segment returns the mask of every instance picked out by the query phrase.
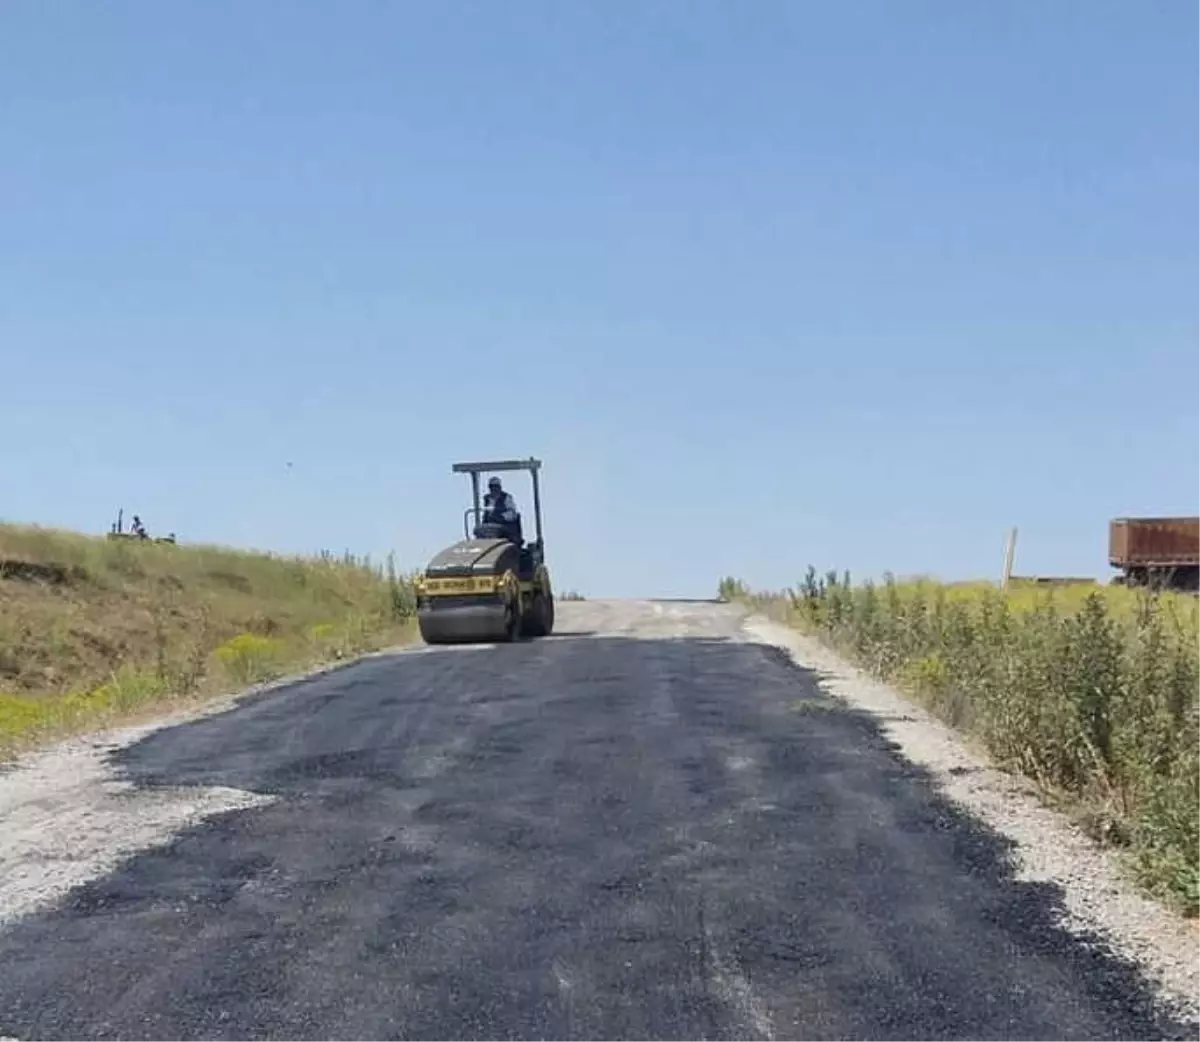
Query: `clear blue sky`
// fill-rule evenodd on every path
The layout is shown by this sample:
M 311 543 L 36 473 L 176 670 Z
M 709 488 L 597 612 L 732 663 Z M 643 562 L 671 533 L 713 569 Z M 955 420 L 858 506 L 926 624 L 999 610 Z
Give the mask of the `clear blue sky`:
M 1018 571 L 1106 575 L 1107 519 L 1120 514 L 1198 512 L 1197 4 L 1180 0 L 766 2 L 213 2 L 14 0 L 0 7 L 0 517 L 103 532 L 120 505 L 184 539 L 299 551 L 352 548 L 416 565 L 455 535 L 467 485 L 448 470 L 455 458 L 535 454 L 544 458 L 547 535 L 558 585 L 597 595 L 709 595 L 725 572 L 771 587 L 795 582 L 809 562 L 865 575 L 926 571 L 953 578 L 998 572 L 1007 526 L 1019 525 Z

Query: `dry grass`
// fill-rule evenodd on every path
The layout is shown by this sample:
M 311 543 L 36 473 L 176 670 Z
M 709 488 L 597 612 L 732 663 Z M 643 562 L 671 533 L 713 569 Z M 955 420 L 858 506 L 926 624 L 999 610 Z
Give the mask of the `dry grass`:
M 1050 803 L 1069 809 L 1097 837 L 1126 849 L 1138 881 L 1149 891 L 1196 915 L 1200 854 L 1200 615 L 1195 597 L 1183 594 L 1154 595 L 1117 586 L 1017 584 L 1003 594 L 989 583 L 942 584 L 929 580 L 852 586 L 847 575 L 832 573 L 818 579 L 813 569 L 796 589 L 757 594 L 735 579 L 722 580 L 719 593 L 727 599 L 742 600 L 819 637 L 880 679 L 891 682 L 945 721 L 980 740 L 998 764 L 1035 780 Z
M 409 578 L 350 557 L 289 558 L 217 548 L 109 540 L 41 528 L 0 524 L 0 752 L 9 753 L 39 740 L 142 711 L 153 702 L 202 696 L 411 639 L 413 601 Z

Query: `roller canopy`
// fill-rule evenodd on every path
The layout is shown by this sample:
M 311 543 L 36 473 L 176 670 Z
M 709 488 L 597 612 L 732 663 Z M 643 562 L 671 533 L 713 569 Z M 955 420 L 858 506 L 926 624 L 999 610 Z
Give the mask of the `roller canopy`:
M 539 470 L 542 464 L 540 460 L 532 457 L 522 460 L 509 460 L 454 463 L 452 467 L 452 473 L 481 473 L 487 471 L 528 471 L 533 472 Z

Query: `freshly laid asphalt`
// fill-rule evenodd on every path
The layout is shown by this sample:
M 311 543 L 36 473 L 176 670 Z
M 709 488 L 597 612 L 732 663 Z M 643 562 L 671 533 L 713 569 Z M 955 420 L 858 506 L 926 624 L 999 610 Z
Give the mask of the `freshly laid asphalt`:
M 768 647 L 737 641 L 734 613 L 719 605 L 648 606 L 609 610 L 600 632 L 589 633 L 587 606 L 560 606 L 560 637 L 508 646 L 427 650 L 369 661 L 246 701 L 228 712 L 157 732 L 115 755 L 137 786 L 224 786 L 277 796 L 274 803 L 213 818 L 0 932 L 0 1036 L 71 1039 L 528 1039 L 943 1038 L 1100 1039 L 1188 1037 L 1188 1029 L 1155 1012 L 1138 970 L 1055 926 L 1061 896 L 1051 887 L 1014 880 L 1008 843 L 940 798 L 922 772 L 892 751 L 873 721 L 822 695 L 816 678 Z M 677 629 L 655 630 L 665 613 Z

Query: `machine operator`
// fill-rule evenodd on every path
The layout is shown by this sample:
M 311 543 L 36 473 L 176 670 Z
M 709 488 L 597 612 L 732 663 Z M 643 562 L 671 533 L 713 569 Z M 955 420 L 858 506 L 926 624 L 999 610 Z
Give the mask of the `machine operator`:
M 484 522 L 502 525 L 519 540 L 520 522 L 515 501 L 511 495 L 503 490 L 500 479 L 494 475 L 488 482 L 488 491 L 484 499 Z

